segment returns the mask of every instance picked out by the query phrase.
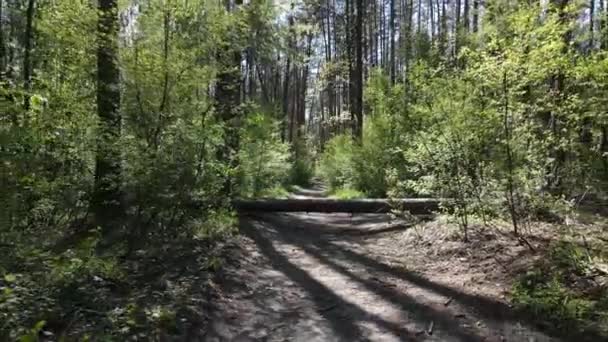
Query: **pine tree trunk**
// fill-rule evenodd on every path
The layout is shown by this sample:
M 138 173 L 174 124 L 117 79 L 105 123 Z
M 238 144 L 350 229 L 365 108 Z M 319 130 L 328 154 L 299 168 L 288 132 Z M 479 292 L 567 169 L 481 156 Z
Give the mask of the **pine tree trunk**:
M 390 17 L 389 21 L 390 31 L 390 69 L 390 79 L 392 84 L 394 84 L 396 75 L 395 70 L 395 3 L 394 5 L 395 0 L 390 0 Z
M 356 7 L 357 14 L 356 18 L 355 47 L 356 61 L 354 73 L 355 73 L 355 82 L 354 93 L 356 107 L 353 110 L 353 121 L 354 119 L 353 136 L 357 142 L 361 142 L 362 138 L 363 124 L 363 108 L 362 104 L 363 98 L 363 67 L 362 44 L 363 7 L 363 0 L 356 0 L 357 8 Z
M 290 50 L 292 45 L 291 40 L 291 29 L 293 25 L 293 18 L 290 16 L 288 20 L 289 22 L 289 26 L 288 49 L 286 58 L 286 63 L 283 86 L 282 99 L 282 104 L 283 116 L 281 132 L 282 136 L 282 141 L 287 141 L 288 127 L 286 126 L 289 120 L 289 91 L 290 87 L 291 65 L 291 59 Z
M 7 65 L 7 53 L 5 40 L 4 29 L 4 1 L 0 0 L 0 83 L 4 81 L 5 74 Z
M 589 21 L 589 31 L 590 35 L 589 40 L 589 48 L 593 50 L 594 44 L 594 32 L 595 6 L 595 0 L 590 0 L 590 5 L 589 3 L 590 8 Z M 602 1 L 604 0 L 599 0 Z
M 32 87 L 32 53 L 34 37 L 33 27 L 35 11 L 35 0 L 28 0 L 28 5 L 26 15 L 26 24 L 24 40 L 23 76 L 24 88 L 25 95 L 24 98 L 24 106 L 25 110 L 30 110 L 30 99 Z
M 468 33 L 470 28 L 469 6 L 469 0 L 464 0 L 464 10 L 463 14 L 464 26 L 464 32 Z
M 434 11 L 433 0 L 429 0 L 429 5 L 428 3 L 429 9 L 429 13 L 430 31 L 430 35 L 431 41 L 434 41 L 435 35 L 435 28 L 434 15 Z
M 117 61 L 118 55 L 118 17 L 117 0 L 98 0 L 98 24 L 97 77 L 97 108 L 99 120 L 95 174 L 95 187 L 91 204 L 94 212 L 96 221 L 102 228 L 106 236 L 114 227 L 113 222 L 117 222 L 124 214 L 121 191 L 121 154 L 119 148 L 119 141 L 121 133 L 120 92 L 120 75 Z
M 473 0 L 473 32 L 478 32 L 479 28 L 479 9 L 480 0 Z
M 238 155 L 240 140 L 238 135 L 242 84 L 242 74 L 241 69 L 242 55 L 236 43 L 226 45 L 219 51 L 218 60 L 220 67 L 220 72 L 218 72 L 215 98 L 216 108 L 222 119 L 225 124 L 224 133 L 224 142 L 222 147 L 218 151 L 217 156 L 218 160 L 227 162 L 229 168 L 233 170 L 237 168 L 239 164 Z M 234 177 L 226 176 L 223 187 L 224 194 L 231 197 L 235 195 L 235 182 Z M 229 13 L 242 4 L 242 0 L 236 0 L 233 7 L 230 0 L 225 0 L 224 5 Z

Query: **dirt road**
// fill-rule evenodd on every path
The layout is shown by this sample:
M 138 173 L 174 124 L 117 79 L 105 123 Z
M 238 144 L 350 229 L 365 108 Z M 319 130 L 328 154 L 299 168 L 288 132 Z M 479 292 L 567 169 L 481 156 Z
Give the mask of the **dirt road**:
M 558 341 L 539 332 L 527 325 L 500 297 L 479 293 L 478 288 L 467 283 L 474 272 L 442 266 L 442 260 L 430 259 L 419 254 L 416 247 L 398 243 L 398 236 L 409 227 L 402 223 L 391 223 L 386 215 L 314 214 L 270 214 L 241 217 L 242 237 L 233 261 L 239 264 L 227 268 L 223 277 L 222 294 L 217 300 L 206 341 L 478 341 Z

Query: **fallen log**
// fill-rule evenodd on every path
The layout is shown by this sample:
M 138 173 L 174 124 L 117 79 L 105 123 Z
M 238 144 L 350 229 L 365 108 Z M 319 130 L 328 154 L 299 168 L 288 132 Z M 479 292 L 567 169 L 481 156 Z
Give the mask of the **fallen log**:
M 408 211 L 414 215 L 426 215 L 438 211 L 443 200 L 441 199 L 425 199 L 421 198 L 411 199 L 361 199 L 345 200 L 321 198 L 312 198 L 308 199 L 269 199 L 249 200 L 239 199 L 233 201 L 233 205 L 238 211 L 245 212 L 294 212 L 343 213 L 386 213 L 394 211 Z

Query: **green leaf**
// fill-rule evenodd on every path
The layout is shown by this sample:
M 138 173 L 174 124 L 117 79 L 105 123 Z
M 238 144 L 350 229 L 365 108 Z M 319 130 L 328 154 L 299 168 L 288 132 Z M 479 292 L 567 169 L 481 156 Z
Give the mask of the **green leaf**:
M 17 279 L 16 275 L 12 274 L 7 274 L 4 276 L 4 280 L 8 283 L 14 283 Z

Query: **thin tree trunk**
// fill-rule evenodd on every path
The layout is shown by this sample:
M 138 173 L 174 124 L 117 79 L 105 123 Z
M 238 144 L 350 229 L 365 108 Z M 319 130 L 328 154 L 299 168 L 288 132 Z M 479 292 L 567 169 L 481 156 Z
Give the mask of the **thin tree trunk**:
M 35 0 L 28 0 L 28 5 L 26 15 L 26 24 L 24 40 L 23 74 L 24 90 L 25 94 L 24 99 L 24 106 L 25 110 L 30 110 L 30 99 L 32 87 L 32 51 L 34 38 L 33 35 L 33 30 L 35 10 Z
M 4 81 L 5 74 L 7 65 L 7 53 L 4 32 L 4 1 L 0 0 L 0 83 Z
M 289 118 L 289 91 L 291 71 L 291 58 L 288 53 L 286 64 L 285 73 L 285 78 L 283 84 L 283 92 L 282 96 L 283 96 L 282 102 L 284 118 L 283 117 L 282 140 L 286 142 L 285 131 L 285 126 Z
M 431 41 L 434 41 L 435 35 L 435 30 L 434 11 L 433 0 L 429 0 L 429 5 L 428 3 L 429 8 L 429 12 L 430 30 L 430 35 Z
M 354 94 L 356 106 L 353 111 L 354 126 L 353 131 L 353 135 L 357 142 L 361 142 L 362 138 L 363 124 L 363 108 L 362 104 L 363 96 L 363 68 L 362 43 L 361 45 L 362 37 L 363 11 L 363 0 L 357 0 L 356 32 L 355 33 L 356 54 L 355 77 L 355 94 Z
M 480 6 L 479 8 L 480 0 L 473 0 L 473 32 L 478 32 L 479 28 L 479 12 Z
M 593 50 L 594 44 L 594 29 L 595 9 L 595 0 L 590 0 L 590 5 L 589 3 L 590 8 L 589 29 L 590 36 L 589 41 L 589 48 Z M 604 0 L 599 0 L 602 1 Z
M 469 7 L 469 0 L 464 0 L 464 10 L 463 14 L 464 26 L 464 30 L 467 34 L 469 32 L 470 26 Z
M 306 101 L 308 89 L 309 67 L 310 59 L 312 55 L 312 34 L 308 35 L 307 49 L 306 56 L 307 54 L 307 59 L 302 78 L 302 84 L 301 100 L 299 117 L 298 124 L 298 138 L 302 135 L 302 128 L 305 124 L 306 112 Z
M 166 113 L 169 100 L 169 83 L 170 79 L 169 66 L 170 33 L 170 28 L 171 14 L 168 8 L 165 11 L 163 18 L 163 67 L 164 71 L 163 80 L 163 88 L 161 101 L 159 106 L 156 127 L 153 137 L 153 149 L 157 152 L 160 142 L 160 138 L 163 128 L 166 116 L 169 114 Z
M 507 162 L 507 202 L 509 206 L 510 215 L 512 220 L 513 227 L 515 235 L 519 234 L 517 209 L 515 199 L 514 171 L 514 164 L 513 155 L 511 147 L 511 127 L 509 115 L 509 105 L 507 75 L 505 70 L 503 77 L 503 89 L 504 103 L 503 122 L 505 134 L 505 146 Z
M 97 77 L 97 105 L 99 120 L 98 141 L 95 171 L 95 187 L 91 204 L 94 211 L 96 220 L 106 235 L 115 227 L 112 223 L 124 216 L 124 210 L 121 193 L 121 154 L 119 148 L 119 141 L 121 133 L 120 92 L 120 75 L 117 61 L 118 55 L 118 15 L 117 0 L 98 0 L 98 24 Z
M 418 0 L 417 13 L 417 29 L 416 31 L 418 35 L 421 31 L 421 8 L 422 0 Z
M 238 131 L 238 121 L 239 109 L 241 98 L 242 79 L 241 66 L 242 56 L 240 50 L 236 48 L 237 44 L 228 44 L 225 48 L 221 49 L 217 57 L 220 65 L 220 71 L 217 77 L 215 99 L 217 110 L 221 118 L 225 125 L 224 132 L 224 144 L 217 152 L 217 156 L 218 160 L 225 162 L 232 171 L 237 168 L 239 163 L 238 156 L 239 147 L 240 143 Z M 224 181 L 223 188 L 224 193 L 229 196 L 235 195 L 235 183 L 233 177 L 227 176 Z M 224 5 L 227 12 L 233 11 L 233 7 L 230 0 L 225 0 Z M 237 7 L 242 4 L 242 0 L 236 0 L 233 5 Z
M 608 9 L 604 2 L 606 0 L 600 0 L 599 5 L 600 19 L 598 25 L 598 32 L 600 32 L 600 36 L 599 39 L 600 43 L 600 47 L 604 49 L 608 48 L 608 31 L 606 27 L 606 23 L 608 22 Z
M 395 3 L 394 5 L 395 0 L 390 0 L 390 18 L 389 20 L 390 32 L 390 76 L 391 84 L 394 84 L 396 75 L 395 70 Z

